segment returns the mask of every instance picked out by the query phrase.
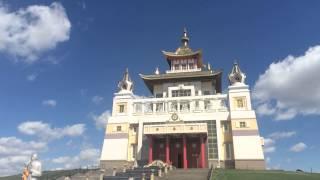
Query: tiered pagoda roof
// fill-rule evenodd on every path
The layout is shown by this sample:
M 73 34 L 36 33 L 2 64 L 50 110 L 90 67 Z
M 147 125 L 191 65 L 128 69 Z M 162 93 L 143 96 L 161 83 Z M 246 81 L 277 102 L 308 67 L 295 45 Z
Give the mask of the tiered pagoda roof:
M 157 84 L 161 84 L 167 82 L 175 82 L 196 81 L 194 80 L 201 81 L 211 81 L 215 87 L 217 93 L 221 93 L 221 82 L 222 70 L 212 70 L 208 64 L 207 68 L 202 62 L 202 51 L 200 50 L 194 51 L 190 48 L 189 43 L 189 38 L 186 29 L 184 29 L 183 37 L 181 39 L 181 46 L 177 48 L 175 52 L 162 51 L 165 56 L 168 63 L 171 69 L 172 61 L 177 60 L 183 60 L 196 59 L 197 66 L 198 70 L 176 71 L 178 72 L 173 71 L 162 74 L 156 73 L 157 74 L 148 75 L 140 74 L 140 76 L 144 81 L 147 86 L 152 93 L 153 91 L 153 86 Z

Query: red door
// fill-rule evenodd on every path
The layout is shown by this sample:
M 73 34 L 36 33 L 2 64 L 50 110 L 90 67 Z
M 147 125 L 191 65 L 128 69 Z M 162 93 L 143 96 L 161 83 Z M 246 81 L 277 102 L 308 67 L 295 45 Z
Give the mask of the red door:
M 193 168 L 200 168 L 200 145 L 199 138 L 192 138 L 188 139 L 188 146 L 187 150 L 188 158 L 188 167 Z
M 170 160 L 172 163 L 172 165 L 178 168 L 183 168 L 183 164 L 182 149 L 182 139 L 180 138 L 173 138 L 171 139 L 170 140 Z
M 165 162 L 165 143 L 163 138 L 154 138 L 153 149 L 153 159 L 156 160 L 160 160 L 164 162 Z

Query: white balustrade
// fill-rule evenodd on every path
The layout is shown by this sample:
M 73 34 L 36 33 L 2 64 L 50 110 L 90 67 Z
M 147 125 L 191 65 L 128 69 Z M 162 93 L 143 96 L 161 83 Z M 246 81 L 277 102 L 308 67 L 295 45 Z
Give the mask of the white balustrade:
M 141 115 L 156 114 L 160 114 L 176 112 L 183 113 L 206 112 L 218 112 L 227 111 L 227 105 L 226 107 L 227 99 L 227 95 L 205 95 L 203 96 L 194 96 L 182 97 L 160 98 L 149 98 L 133 99 L 133 115 Z

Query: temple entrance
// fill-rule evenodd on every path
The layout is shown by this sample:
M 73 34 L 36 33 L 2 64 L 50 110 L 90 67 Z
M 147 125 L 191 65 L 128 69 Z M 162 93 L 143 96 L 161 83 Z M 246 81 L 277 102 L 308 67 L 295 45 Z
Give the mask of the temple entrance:
M 206 135 L 197 134 L 185 135 L 181 134 L 179 135 L 148 135 L 149 141 L 149 162 L 152 162 L 154 160 L 161 160 L 167 163 L 169 163 L 178 168 L 205 168 L 207 162 L 205 153 L 206 153 L 205 147 L 206 139 Z

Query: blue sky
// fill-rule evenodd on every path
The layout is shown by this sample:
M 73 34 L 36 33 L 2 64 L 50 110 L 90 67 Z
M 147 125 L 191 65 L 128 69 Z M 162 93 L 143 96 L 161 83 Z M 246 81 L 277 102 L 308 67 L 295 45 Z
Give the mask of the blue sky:
M 199 1 L 156 1 L 61 1 L 57 2 L 37 0 L 23 1 L 0 1 L 0 95 L 0 117 L 2 124 L 0 134 L 0 163 L 0 174 L 10 174 L 16 172 L 27 159 L 27 152 L 38 152 L 47 169 L 71 167 L 95 163 L 102 145 L 104 132 L 101 126 L 101 116 L 107 117 L 112 104 L 113 93 L 117 90 L 117 84 L 127 66 L 135 85 L 134 92 L 139 95 L 150 95 L 139 76 L 139 73 L 152 73 L 157 66 L 163 73 L 167 68 L 167 64 L 160 50 L 173 51 L 178 47 L 183 28 L 187 27 L 191 39 L 190 44 L 193 49 L 202 49 L 204 62 L 209 62 L 213 68 L 223 70 L 223 89 L 227 89 L 227 76 L 235 59 L 240 63 L 241 69 L 247 74 L 247 82 L 253 91 L 253 102 L 257 111 L 261 135 L 266 138 L 266 156 L 269 168 L 280 168 L 290 170 L 300 169 L 320 171 L 318 153 L 320 149 L 319 130 L 320 99 L 319 95 L 320 85 L 317 79 L 317 71 L 320 67 L 320 45 L 319 1 Z

